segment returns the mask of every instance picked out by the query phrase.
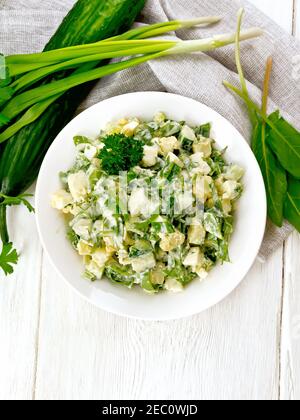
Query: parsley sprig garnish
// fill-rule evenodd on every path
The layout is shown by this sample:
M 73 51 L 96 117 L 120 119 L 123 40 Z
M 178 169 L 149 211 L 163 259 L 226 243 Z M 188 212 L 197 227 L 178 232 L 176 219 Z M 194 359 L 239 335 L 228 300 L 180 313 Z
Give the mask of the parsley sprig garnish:
M 0 268 L 4 271 L 5 275 L 7 275 L 12 274 L 14 270 L 13 265 L 16 265 L 18 262 L 18 258 L 19 258 L 16 250 L 14 249 L 13 248 L 13 244 L 11 243 L 7 243 L 9 244 L 4 244 L 2 250 L 0 257 Z
M 17 251 L 13 247 L 13 243 L 4 243 L 2 249 L 0 257 L 0 267 L 3 271 L 6 276 L 11 274 L 15 271 L 13 265 L 17 265 L 19 257 Z M 33 195 L 29 194 L 23 194 L 15 197 L 11 197 L 4 194 L 0 193 L 0 206 L 6 206 L 4 207 L 10 206 L 25 205 L 29 212 L 34 212 L 34 208 L 27 199 Z
M 139 164 L 143 157 L 143 148 L 144 144 L 143 142 L 132 137 L 128 137 L 122 134 L 116 134 L 114 135 L 110 135 L 103 139 L 105 146 L 100 152 L 99 157 L 102 161 L 102 167 L 105 172 L 109 175 L 117 175 L 121 172 L 127 171 Z

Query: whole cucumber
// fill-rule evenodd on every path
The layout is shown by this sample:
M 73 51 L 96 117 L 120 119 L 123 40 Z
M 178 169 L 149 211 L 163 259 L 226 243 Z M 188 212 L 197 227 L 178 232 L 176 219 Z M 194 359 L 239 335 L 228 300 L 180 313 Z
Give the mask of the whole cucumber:
M 55 103 L 49 107 L 43 115 L 36 121 L 22 129 L 5 144 L 0 151 L 0 190 L 4 195 L 17 196 L 26 190 L 36 179 L 42 161 L 49 147 L 57 135 L 72 118 L 77 108 L 90 91 L 94 84 L 88 83 L 69 91 Z M 146 0 L 79 0 L 63 21 L 56 33 L 45 47 L 45 51 L 76 45 L 96 42 L 120 34 L 128 30 L 144 6 Z M 8 241 L 6 225 L 6 214 L 4 206 L 0 206 L 0 233 L 4 242 Z M 65 72 L 48 78 L 46 82 L 65 76 Z
M 2 151 L 0 161 L 0 180 L 2 193 L 9 195 L 18 195 L 30 186 L 37 176 L 39 168 L 45 154 L 53 140 L 62 129 L 72 118 L 79 105 L 94 85 L 90 83 L 69 91 L 59 100 L 51 106 L 47 110 L 37 121 L 24 128 L 7 142 Z M 63 21 L 60 27 L 45 48 L 46 51 L 64 47 L 94 42 L 120 34 L 128 29 L 144 6 L 145 0 L 79 0 Z M 55 79 L 63 77 L 66 73 L 55 75 Z M 47 81 L 53 80 L 53 75 Z

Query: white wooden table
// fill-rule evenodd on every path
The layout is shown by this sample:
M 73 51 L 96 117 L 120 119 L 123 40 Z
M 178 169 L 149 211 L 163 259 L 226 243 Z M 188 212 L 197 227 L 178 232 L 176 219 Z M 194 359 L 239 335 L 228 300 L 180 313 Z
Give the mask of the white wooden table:
M 300 393 L 300 237 L 296 233 L 273 256 L 265 265 L 257 263 L 240 287 L 220 305 L 205 313 L 187 320 L 159 323 L 141 322 L 119 318 L 96 309 L 81 299 L 57 276 L 45 257 L 38 239 L 34 218 L 21 208 L 14 211 L 13 237 L 23 253 L 16 275 L 7 279 L 0 278 L 0 399 L 230 399 L 300 399 Z M 265 11 L 289 32 L 300 36 L 300 0 L 251 0 L 259 7 Z

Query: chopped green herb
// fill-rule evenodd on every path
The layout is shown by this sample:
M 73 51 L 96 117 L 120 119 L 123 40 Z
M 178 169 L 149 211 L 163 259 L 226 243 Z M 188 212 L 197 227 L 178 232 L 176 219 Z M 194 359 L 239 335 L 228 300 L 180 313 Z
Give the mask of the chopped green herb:
M 67 238 L 70 242 L 72 244 L 73 248 L 77 249 L 77 246 L 79 242 L 80 238 L 73 230 L 73 229 L 69 228 L 67 232 Z
M 122 266 L 118 263 L 114 261 L 111 265 L 107 266 L 105 272 L 107 276 L 111 281 L 115 283 L 122 284 L 130 288 L 133 285 L 134 281 L 134 272 L 128 267 Z
M 117 175 L 121 172 L 127 171 L 139 164 L 143 157 L 143 142 L 137 140 L 132 137 L 127 137 L 122 134 L 117 134 L 113 135 L 110 135 L 103 139 L 102 140 L 105 146 L 100 152 L 99 157 L 102 161 L 102 165 L 103 169 L 107 174 L 112 175 Z
M 78 146 L 76 145 L 83 144 L 90 144 L 91 141 L 86 137 L 84 136 L 75 136 L 73 140 L 75 145 Z
M 211 124 L 209 123 L 205 124 L 200 126 L 201 127 L 196 128 L 195 133 L 198 135 L 208 138 L 210 137 L 211 129 Z

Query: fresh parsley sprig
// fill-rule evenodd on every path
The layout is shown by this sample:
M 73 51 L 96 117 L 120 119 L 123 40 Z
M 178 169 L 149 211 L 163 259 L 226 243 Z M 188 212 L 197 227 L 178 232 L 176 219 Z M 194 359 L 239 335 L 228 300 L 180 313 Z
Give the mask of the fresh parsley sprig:
M 18 256 L 17 252 L 14 248 L 13 250 L 13 244 L 11 243 L 7 243 L 9 244 L 4 244 L 2 250 L 0 257 L 0 267 L 4 272 L 5 276 L 12 274 L 14 270 L 13 265 L 17 265 L 19 257 Z
M 13 247 L 13 243 L 7 242 L 9 243 L 4 243 L 2 249 L 0 257 L 0 267 L 3 271 L 6 276 L 12 274 L 14 271 L 14 267 L 18 262 L 19 257 L 17 251 Z M 23 205 L 31 212 L 35 211 L 33 207 L 27 199 L 33 195 L 29 194 L 23 194 L 16 197 L 11 197 L 4 194 L 0 193 L 0 206 L 6 207 L 11 206 Z
M 102 161 L 102 167 L 105 172 L 109 175 L 117 175 L 121 172 L 127 171 L 139 164 L 143 157 L 143 147 L 144 145 L 142 141 L 134 139 L 133 137 L 128 137 L 122 134 L 113 134 L 115 135 L 110 135 L 103 139 L 105 146 L 100 152 L 99 157 Z

